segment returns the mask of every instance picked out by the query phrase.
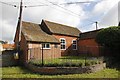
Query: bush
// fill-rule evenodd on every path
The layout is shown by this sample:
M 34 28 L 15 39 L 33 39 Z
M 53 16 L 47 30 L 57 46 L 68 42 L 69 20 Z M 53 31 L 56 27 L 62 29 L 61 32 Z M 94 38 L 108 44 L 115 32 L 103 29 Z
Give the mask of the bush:
M 114 57 L 114 59 L 119 60 L 120 60 L 119 56 L 120 58 L 120 26 L 116 27 L 117 26 L 112 26 L 114 27 L 111 27 L 104 29 L 101 30 L 97 33 L 96 40 L 100 45 L 104 46 L 104 49 L 106 53 L 102 55 L 105 56 Z
M 84 60 L 75 60 L 71 61 L 73 60 L 69 61 L 64 61 L 66 60 L 60 61 L 62 60 L 57 59 L 54 61 L 49 61 L 48 63 L 48 60 L 44 60 L 44 64 L 43 66 L 41 60 L 37 60 L 33 59 L 31 60 L 29 60 L 29 64 L 30 64 L 41 67 L 41 66 L 48 67 L 79 67 L 86 66 L 87 65 L 87 66 L 97 64 L 99 63 L 97 61 L 99 60 L 86 60 L 87 63 L 86 64 L 85 66 L 85 64 Z
M 72 64 L 65 62 L 67 63 L 63 63 L 64 65 L 64 67 L 70 67 L 71 65 Z
M 91 66 L 91 63 L 90 62 L 86 62 L 85 65 L 86 66 Z

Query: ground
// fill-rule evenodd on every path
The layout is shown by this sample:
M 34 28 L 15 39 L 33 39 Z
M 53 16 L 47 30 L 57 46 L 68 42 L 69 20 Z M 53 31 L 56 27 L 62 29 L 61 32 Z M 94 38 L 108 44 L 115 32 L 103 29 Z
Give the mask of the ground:
M 101 71 L 99 71 L 95 73 L 91 73 L 87 74 L 88 73 L 82 74 L 75 74 L 61 75 L 42 75 L 35 73 L 33 73 L 27 69 L 23 67 L 17 66 L 15 67 L 3 67 L 2 70 L 2 78 L 120 78 L 120 71 L 115 69 L 111 69 L 107 68 Z

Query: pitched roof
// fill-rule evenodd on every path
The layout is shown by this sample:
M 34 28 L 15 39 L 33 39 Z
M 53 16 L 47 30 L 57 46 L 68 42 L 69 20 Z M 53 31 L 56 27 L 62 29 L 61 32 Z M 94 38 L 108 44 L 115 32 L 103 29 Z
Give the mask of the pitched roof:
M 46 33 L 42 30 L 39 24 L 32 23 L 28 22 L 24 22 L 23 20 L 22 25 L 22 32 L 25 37 L 26 40 L 28 41 L 41 42 L 46 42 L 55 43 L 59 43 L 59 41 L 54 37 L 53 36 Z
M 82 33 L 76 28 L 65 25 L 61 24 L 48 21 L 46 20 L 41 21 L 44 22 L 49 29 L 53 34 L 59 34 L 66 35 L 75 36 L 79 36 L 79 33 Z
M 84 39 L 88 39 L 95 38 L 97 34 L 101 29 L 97 30 L 87 32 L 81 33 L 80 32 L 79 38 L 80 40 Z

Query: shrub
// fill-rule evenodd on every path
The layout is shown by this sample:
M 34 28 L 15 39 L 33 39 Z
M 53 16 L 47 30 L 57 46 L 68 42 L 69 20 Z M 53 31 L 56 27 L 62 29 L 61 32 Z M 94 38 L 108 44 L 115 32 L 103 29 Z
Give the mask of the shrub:
M 111 27 L 104 29 L 101 30 L 97 33 L 96 40 L 99 44 L 105 47 L 105 49 L 110 49 L 108 50 L 112 53 L 107 55 L 108 56 L 113 56 L 119 58 L 120 56 L 119 52 L 120 54 L 120 27 L 118 26 L 119 27 L 113 26 L 115 27 Z
M 78 64 L 72 63 L 71 66 L 74 67 L 79 67 Z
M 67 62 L 63 64 L 65 65 L 63 66 L 67 67 L 71 66 L 70 63 Z
M 85 65 L 86 66 L 91 66 L 91 63 L 90 62 L 86 62 Z
M 91 65 L 95 65 L 96 63 L 96 61 L 92 61 L 91 64 Z
M 110 27 L 105 29 L 100 30 L 97 34 L 96 39 L 97 42 L 104 47 L 104 54 L 101 55 L 106 56 L 110 58 L 112 57 L 112 59 L 109 59 L 109 62 L 107 62 L 113 64 L 116 63 L 120 64 L 118 63 L 120 60 L 120 26 L 116 27 L 117 26 L 112 26 L 114 27 Z

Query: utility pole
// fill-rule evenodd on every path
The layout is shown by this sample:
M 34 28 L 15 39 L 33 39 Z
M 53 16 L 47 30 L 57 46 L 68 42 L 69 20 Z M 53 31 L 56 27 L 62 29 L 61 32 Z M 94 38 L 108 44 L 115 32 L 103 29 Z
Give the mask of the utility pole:
M 17 28 L 18 32 L 18 37 L 17 46 L 17 50 L 20 50 L 20 46 L 21 36 L 22 22 L 22 17 L 23 5 L 22 0 L 21 0 L 20 5 L 20 10 L 18 22 Z
M 96 20 L 95 24 L 96 22 L 96 31 L 98 28 L 98 22 Z

